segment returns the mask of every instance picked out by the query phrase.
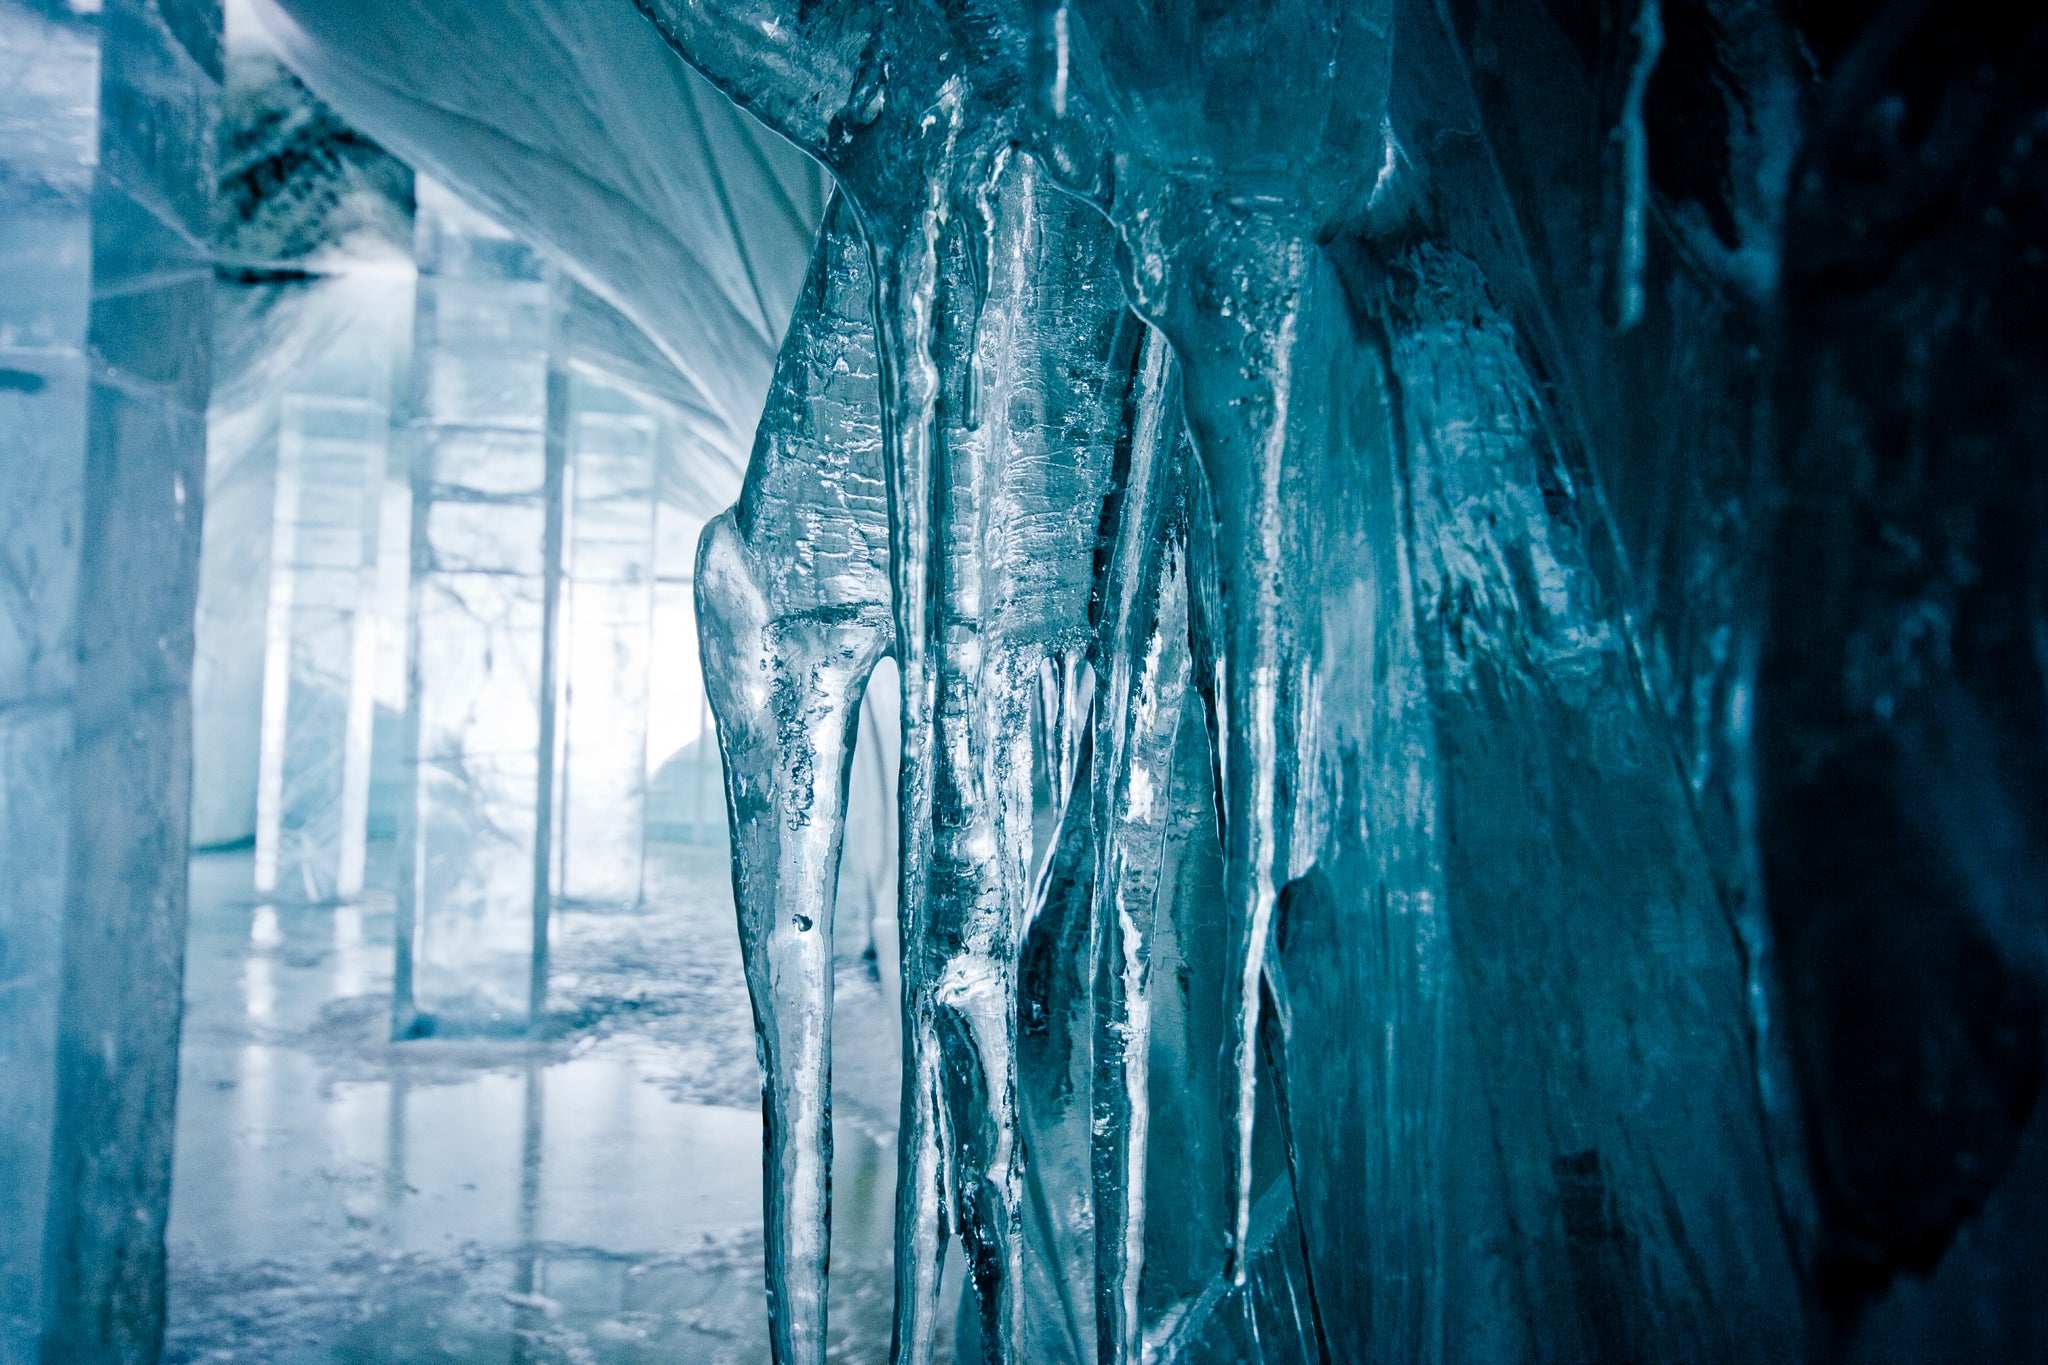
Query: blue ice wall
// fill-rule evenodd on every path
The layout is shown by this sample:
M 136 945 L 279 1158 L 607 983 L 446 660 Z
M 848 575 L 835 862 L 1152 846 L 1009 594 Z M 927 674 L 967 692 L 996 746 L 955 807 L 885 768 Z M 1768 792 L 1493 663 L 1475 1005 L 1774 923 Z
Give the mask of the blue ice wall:
M 0 1089 L 9 1099 L 0 1145 L 0 1361 L 54 1360 L 153 1360 L 163 1329 L 163 1264 L 183 954 L 193 612 L 204 468 L 213 274 L 208 237 L 221 72 L 219 6 L 199 0 L 65 8 L 10 0 L 0 7 L 0 489 L 0 775 Z

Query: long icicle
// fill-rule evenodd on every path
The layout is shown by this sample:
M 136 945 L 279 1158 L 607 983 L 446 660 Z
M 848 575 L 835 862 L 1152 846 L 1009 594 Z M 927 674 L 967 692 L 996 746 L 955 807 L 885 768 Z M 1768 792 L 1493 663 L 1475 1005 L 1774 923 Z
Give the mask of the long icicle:
M 1033 758 L 1044 665 L 1056 657 L 1059 695 L 1053 786 L 1069 786 L 1079 751 L 1071 736 L 1087 715 L 1080 647 L 1087 638 L 1099 518 L 1073 511 L 1098 508 L 1110 487 L 1118 431 L 1125 418 L 1136 334 L 1113 272 L 1113 240 L 1099 219 L 1065 196 L 1047 192 L 1038 168 L 1025 157 L 1004 156 L 993 165 L 979 219 L 986 234 L 958 233 L 948 244 L 944 316 L 946 394 L 965 390 L 957 343 L 966 341 L 985 396 L 978 414 L 949 408 L 939 426 L 937 630 L 933 860 L 924 976 L 931 986 L 930 1009 L 942 1035 L 953 1192 L 980 1312 L 981 1359 L 1007 1363 L 1024 1350 L 1025 1155 L 1019 1089 L 1019 954 L 1033 901 Z M 970 268 L 984 250 L 987 269 Z
M 937 280 L 938 239 L 949 210 L 951 145 L 937 157 L 940 173 L 926 181 L 925 194 L 896 225 L 870 215 L 863 220 L 873 271 L 873 309 L 881 385 L 882 451 L 888 493 L 890 558 L 902 710 L 899 782 L 899 917 L 903 955 L 902 1008 L 904 1052 L 896 1200 L 896 1289 L 891 1351 L 892 1365 L 929 1365 L 935 1333 L 945 1241 L 945 1138 L 938 1042 L 917 957 L 928 936 L 935 680 L 930 656 L 933 426 L 938 394 L 932 313 Z M 950 138 L 959 128 L 958 92 L 939 111 Z
M 1032 739 L 1044 646 L 1008 612 L 1017 566 L 1005 539 L 1033 502 L 1018 482 L 1038 432 L 1016 421 L 1012 395 L 1029 384 L 1047 337 L 1033 306 L 1043 233 L 1032 171 L 1008 156 L 998 159 L 969 221 L 947 246 L 944 311 L 951 390 L 970 397 L 985 387 L 992 402 L 964 402 L 941 423 L 943 461 L 936 506 L 944 548 L 936 606 L 938 652 L 930 925 L 923 973 L 945 1057 L 945 1101 L 953 1155 L 952 1188 L 980 1320 L 981 1358 L 994 1363 L 1013 1360 L 1023 1324 L 1023 1184 L 1018 1095 L 1017 980 L 1019 948 L 1029 906 L 1032 848 Z
M 1091 793 L 1096 858 L 1091 950 L 1094 977 L 1090 1163 L 1095 1219 L 1097 1357 L 1105 1365 L 1139 1360 L 1143 1329 L 1137 1299 L 1143 1254 L 1150 936 L 1169 801 L 1166 789 L 1189 665 L 1184 550 L 1165 541 L 1179 450 L 1176 371 L 1163 337 L 1147 329 L 1127 471 L 1105 590 L 1099 652 L 1105 663 L 1096 723 L 1098 763 Z
M 850 211 L 835 202 L 828 215 L 777 369 L 739 506 L 711 522 L 700 545 L 697 597 L 706 694 L 718 723 L 732 826 L 734 886 L 764 1082 L 764 1216 L 772 1349 L 778 1365 L 821 1365 L 825 1353 L 830 1215 L 830 1058 L 834 905 L 854 735 L 867 678 L 891 643 L 888 581 L 879 557 L 884 536 L 876 388 L 865 252 Z M 793 542 L 808 547 L 804 557 L 781 553 Z
M 1312 248 L 1297 238 L 1242 224 L 1245 240 L 1230 242 L 1219 255 L 1245 263 L 1243 293 L 1218 319 L 1200 318 L 1201 344 L 1180 343 L 1190 431 L 1208 473 L 1216 515 L 1226 664 L 1219 702 L 1226 708 L 1228 724 L 1219 726 L 1227 755 L 1224 834 L 1231 990 L 1225 1106 L 1228 1195 L 1232 1201 L 1227 1276 L 1235 1283 L 1244 1283 L 1252 1197 L 1260 988 L 1272 919 L 1289 857 L 1293 755 L 1284 735 L 1287 679 L 1295 666 L 1290 596 L 1286 579 L 1287 510 L 1283 500 L 1299 321 Z
M 830 1227 L 830 1069 L 834 902 L 859 707 L 868 677 L 885 652 L 890 634 L 879 614 L 833 622 L 775 621 L 731 512 L 708 525 L 698 561 L 697 600 L 705 633 L 704 674 L 720 734 L 732 828 L 735 892 L 764 1079 L 766 1240 L 774 1360 L 815 1365 L 824 1360 Z

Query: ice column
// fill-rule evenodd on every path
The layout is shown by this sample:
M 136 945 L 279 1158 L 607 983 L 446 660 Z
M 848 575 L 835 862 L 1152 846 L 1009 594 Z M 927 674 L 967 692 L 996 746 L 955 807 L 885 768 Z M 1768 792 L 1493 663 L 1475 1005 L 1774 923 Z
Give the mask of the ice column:
M 376 536 L 388 447 L 389 413 L 373 380 L 363 394 L 291 393 L 281 399 L 257 798 L 255 886 L 319 901 L 356 895 L 362 888 L 368 811 L 375 655 Z
M 646 822 L 648 710 L 654 600 L 655 490 L 661 423 L 652 412 L 595 410 L 593 389 L 633 407 L 630 395 L 578 376 L 569 454 L 563 647 L 565 701 L 559 892 L 572 900 L 631 904 L 640 897 Z
M 0 805 L 0 1254 L 0 1360 L 81 1360 L 154 1360 L 163 1332 L 164 1258 L 185 913 L 192 635 L 210 362 L 212 269 L 207 245 L 220 77 L 219 6 L 197 0 L 67 7 L 0 0 Z
M 555 708 L 553 620 L 560 582 L 567 381 L 560 338 L 567 286 L 537 252 L 424 179 L 418 185 L 412 593 L 413 632 L 407 731 L 412 787 L 400 816 L 400 875 L 394 1030 L 400 1037 L 439 1032 L 518 1032 L 530 1024 L 545 986 Z

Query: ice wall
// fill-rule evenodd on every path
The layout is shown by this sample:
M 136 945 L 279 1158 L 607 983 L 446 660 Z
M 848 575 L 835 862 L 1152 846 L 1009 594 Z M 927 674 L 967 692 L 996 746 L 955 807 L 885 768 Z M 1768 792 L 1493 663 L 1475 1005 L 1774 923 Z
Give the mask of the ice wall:
M 0 1136 L 0 1360 L 81 1360 L 153 1360 L 163 1332 L 163 1270 L 183 953 L 193 611 L 203 490 L 213 274 L 209 240 L 221 74 L 219 7 L 203 3 L 108 4 L 79 11 L 11 2 L 0 6 L 0 488 L 6 562 L 0 602 L 0 1090 L 9 1098 Z

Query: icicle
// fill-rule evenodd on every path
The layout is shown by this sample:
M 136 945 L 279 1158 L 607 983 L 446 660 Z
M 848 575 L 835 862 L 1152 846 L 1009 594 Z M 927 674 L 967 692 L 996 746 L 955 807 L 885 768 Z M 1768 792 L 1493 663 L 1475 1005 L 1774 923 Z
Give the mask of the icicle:
M 1138 7 L 1078 0 L 1066 41 L 1084 32 L 1095 49 L 1084 61 L 1039 44 L 1033 73 L 1041 81 L 1065 71 L 1064 108 L 1119 109 L 1115 121 L 1097 115 L 1092 130 L 1109 148 L 1115 183 L 1091 171 L 1072 188 L 1101 200 L 1121 239 L 1126 289 L 1134 305 L 1172 341 L 1182 368 L 1187 424 L 1213 494 L 1223 629 L 1202 612 L 1219 685 L 1206 697 L 1219 743 L 1232 989 L 1226 1147 L 1231 1201 L 1229 1271 L 1241 1281 L 1249 1220 L 1260 981 L 1277 893 L 1289 870 L 1296 755 L 1293 709 L 1314 655 L 1313 621 L 1290 591 L 1290 553 L 1303 542 L 1300 501 L 1282 494 L 1324 436 L 1309 426 L 1325 399 L 1329 373 L 1304 361 L 1316 353 L 1302 317 L 1317 291 L 1318 242 L 1369 201 L 1379 165 L 1357 149 L 1382 142 L 1391 44 L 1390 8 L 1373 0 L 1318 5 L 1313 22 L 1277 29 L 1261 4 L 1225 4 L 1193 26 Z M 1082 171 L 1105 158 L 1072 156 L 1082 139 L 1071 117 L 1044 132 L 1056 163 Z M 1212 53 L 1256 50 L 1280 79 L 1262 81 Z M 1054 100 L 1035 99 L 1044 119 Z
M 830 1050 L 834 905 L 854 736 L 868 676 L 891 642 L 878 450 L 877 395 L 864 249 L 849 212 L 832 206 L 778 365 L 740 506 L 712 521 L 700 546 L 697 597 L 707 695 L 718 722 L 733 833 L 734 886 L 763 1072 L 767 1139 L 764 1195 L 772 1344 L 777 1365 L 820 1365 L 825 1352 L 830 1211 Z
M 1631 29 L 1636 45 L 1620 121 L 1614 135 L 1622 147 L 1622 194 L 1615 301 L 1617 327 L 1629 330 L 1640 320 L 1644 306 L 1643 274 L 1647 258 L 1648 150 L 1643 105 L 1664 41 L 1659 0 L 1642 0 L 1638 16 Z
M 1080 738 L 1092 714 L 1094 671 L 1086 665 L 1085 651 L 1077 647 L 1064 652 L 1058 659 L 1057 676 L 1059 684 L 1059 727 L 1056 737 L 1058 764 L 1054 798 L 1056 803 L 1064 804 L 1073 790 L 1077 775 L 1077 761 L 1080 750 Z
M 1047 663 L 1051 663 L 1053 782 L 1071 786 L 1087 711 L 1084 655 L 1099 506 L 1107 491 L 1130 371 L 1119 349 L 1127 312 L 1113 272 L 1113 240 L 1101 221 L 1064 196 L 1047 192 L 1033 163 L 1019 159 L 996 162 L 986 297 L 977 297 L 979 278 L 955 255 L 947 260 L 946 336 L 977 335 L 952 321 L 976 307 L 982 312 L 976 355 L 987 397 L 977 426 L 943 422 L 937 508 L 942 558 L 938 567 L 935 738 L 929 925 L 919 966 L 942 1047 L 954 1195 L 979 1307 L 982 1355 L 991 1362 L 1016 1359 L 1024 1333 L 1024 1181 L 1018 1086 L 1018 958 L 1032 904 L 1034 732 L 1043 732 Z M 968 359 L 948 351 L 948 373 Z
M 1079 740 L 1077 790 L 1058 812 L 1032 902 L 1032 915 L 1019 966 L 1019 1050 L 1020 1114 L 1026 1151 L 1026 1360 L 1087 1360 L 1094 1335 L 1094 1226 L 1090 1198 L 1090 1036 L 1092 1013 L 1090 944 L 1095 894 L 1096 838 L 1088 792 L 1093 762 L 1092 730 L 1083 728 Z
M 1194 346 L 1183 343 L 1189 426 L 1209 474 L 1216 507 L 1227 668 L 1221 698 L 1229 723 L 1216 725 L 1224 748 L 1226 887 L 1231 982 L 1230 1069 L 1225 1100 L 1228 1191 L 1232 1199 L 1229 1274 L 1241 1283 L 1251 1206 L 1260 986 L 1273 911 L 1290 856 L 1285 841 L 1293 820 L 1285 804 L 1297 786 L 1283 729 L 1283 680 L 1295 671 L 1297 642 L 1287 589 L 1286 514 L 1282 499 L 1301 298 L 1311 266 L 1308 244 L 1248 223 L 1246 236 L 1266 239 L 1259 248 L 1233 252 L 1251 286 L 1220 317 L 1200 319 L 1196 326 L 1215 329 Z M 1263 275 L 1252 276 L 1247 261 L 1258 261 Z
M 773 621 L 746 547 L 729 512 L 710 523 L 700 549 L 697 584 L 707 690 L 719 722 L 734 840 L 735 891 L 766 1089 L 766 1229 L 773 1346 L 777 1362 L 824 1361 L 830 1214 L 830 1046 L 833 906 L 844 820 L 844 800 L 862 691 L 889 638 L 880 616 L 828 623 Z
M 1044 658 L 1037 674 L 1039 708 L 1038 732 L 1043 747 L 1036 760 L 1046 776 L 1054 809 L 1064 807 L 1076 778 L 1080 739 L 1092 709 L 1092 670 L 1087 666 L 1085 650 L 1076 646 Z
M 1277 888 L 1288 868 L 1286 795 L 1294 787 L 1284 706 L 1305 656 L 1286 590 L 1287 529 L 1282 500 L 1300 307 L 1321 226 L 1368 192 L 1374 168 L 1354 151 L 1381 133 L 1388 23 L 1381 4 L 1338 5 L 1299 55 L 1322 56 L 1304 90 L 1264 88 L 1271 119 L 1156 123 L 1164 144 L 1121 148 L 1137 154 L 1107 207 L 1124 242 L 1129 295 L 1157 320 L 1183 356 L 1190 426 L 1214 487 L 1226 669 L 1214 703 L 1226 709 L 1227 902 L 1234 978 L 1233 1079 L 1229 1096 L 1233 1259 L 1241 1249 L 1248 1217 L 1259 981 Z M 873 259 L 897 647 L 903 675 L 902 910 L 907 954 L 922 958 L 905 976 L 906 1076 L 899 1209 L 898 1360 L 923 1361 L 936 1297 L 941 1083 L 933 999 L 974 1002 L 1004 981 L 930 956 L 940 899 L 928 888 L 940 678 L 928 645 L 937 634 L 933 585 L 936 501 L 934 416 L 941 387 L 934 349 L 940 241 L 957 197 L 1008 138 L 1021 71 L 1005 65 L 1031 49 L 959 42 L 940 6 L 830 19 L 820 11 L 759 30 L 663 0 L 653 6 L 674 43 L 723 68 L 712 76 L 818 149 L 859 207 Z M 1053 15 L 1053 113 L 1161 98 L 1172 108 L 1208 108 L 1205 82 L 1242 80 L 1190 53 L 1171 69 L 1188 90 L 1081 93 L 1075 82 L 1156 70 L 1184 34 L 1144 15 L 1090 3 L 1079 17 L 1105 50 L 1077 63 L 1074 26 Z M 1192 149 L 1218 168 L 1245 154 L 1244 127 L 1278 140 L 1247 183 L 1179 179 L 1157 169 Z M 972 392 L 974 427 L 1002 426 L 1000 380 L 986 370 Z M 986 706 L 1011 706 L 1014 661 L 995 661 Z M 1217 16 L 1225 29 L 1261 32 L 1258 6 Z M 1083 276 L 1047 276 L 1045 295 L 1057 301 Z M 1128 122 L 1096 129 L 1101 138 L 1132 137 Z M 834 25 L 880 25 L 864 35 Z M 1009 1103 L 999 1084 L 984 1098 Z
M 933 768 L 935 683 L 928 651 L 931 469 L 931 422 L 937 394 L 937 372 L 931 358 L 930 308 L 935 275 L 931 239 L 907 259 L 897 250 L 874 250 L 876 315 L 882 379 L 883 450 L 889 491 L 890 547 L 901 688 L 901 763 L 899 771 L 899 917 L 905 961 L 903 982 L 904 1078 L 900 1126 L 897 1201 L 897 1302 L 892 1359 L 902 1365 L 928 1365 L 935 1328 L 945 1234 L 943 1219 L 944 1174 L 938 1043 L 923 975 L 914 957 L 930 933 L 928 913 Z
M 1091 795 L 1092 823 L 1097 830 L 1092 942 L 1094 1027 L 1091 1091 L 1091 1182 L 1094 1194 L 1097 1358 L 1106 1365 L 1127 1365 L 1142 1358 L 1143 1323 L 1137 1307 L 1144 1248 L 1151 922 L 1156 905 L 1163 838 L 1170 815 L 1170 767 L 1189 667 L 1184 515 L 1168 505 L 1179 461 L 1173 364 L 1162 337 L 1148 334 L 1131 452 L 1108 573 L 1100 650 L 1107 666 L 1094 746 L 1101 756 Z M 1179 524 L 1169 538 L 1167 517 Z
M 936 431 L 942 473 L 934 490 L 939 589 L 933 603 L 933 755 L 928 919 L 913 971 L 942 1056 L 952 1198 L 980 1320 L 981 1356 L 990 1361 L 1010 1360 L 1022 1325 L 1022 1157 L 1017 1116 L 1016 969 L 1030 866 L 1033 711 L 1039 698 L 1040 655 L 1010 639 L 1001 610 L 1008 563 L 989 546 L 989 533 L 1007 511 L 1004 482 L 1012 436 L 1006 401 L 1013 353 L 994 358 L 982 380 L 965 379 L 984 367 L 977 346 L 984 321 L 1000 331 L 1013 329 L 1020 304 L 1016 208 L 1006 204 L 1005 221 L 988 234 L 999 259 L 986 263 L 971 232 L 955 233 L 941 264 L 942 287 L 930 319 L 945 340 L 941 372 L 988 388 L 993 402 L 985 415 L 966 404 Z

